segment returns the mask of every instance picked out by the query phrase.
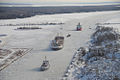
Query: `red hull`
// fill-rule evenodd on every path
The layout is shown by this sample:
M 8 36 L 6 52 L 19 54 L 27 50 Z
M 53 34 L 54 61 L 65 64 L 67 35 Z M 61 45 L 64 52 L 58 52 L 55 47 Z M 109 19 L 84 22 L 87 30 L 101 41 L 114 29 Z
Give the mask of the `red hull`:
M 82 28 L 80 28 L 78 29 L 77 27 L 77 31 L 82 31 Z

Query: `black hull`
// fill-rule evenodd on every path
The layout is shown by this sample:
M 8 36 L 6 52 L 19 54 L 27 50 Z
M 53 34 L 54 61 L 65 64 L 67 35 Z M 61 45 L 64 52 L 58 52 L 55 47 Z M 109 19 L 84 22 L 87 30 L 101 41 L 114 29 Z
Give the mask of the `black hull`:
M 61 49 L 63 48 L 52 48 L 52 50 L 56 50 L 56 51 Z

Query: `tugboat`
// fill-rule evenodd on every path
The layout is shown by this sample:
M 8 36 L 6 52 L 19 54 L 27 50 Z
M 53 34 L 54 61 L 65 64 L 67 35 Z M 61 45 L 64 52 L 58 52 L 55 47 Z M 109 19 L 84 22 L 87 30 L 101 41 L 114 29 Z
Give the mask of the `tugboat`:
M 64 36 L 63 36 L 57 35 L 59 36 L 56 36 L 54 40 L 52 40 L 51 44 L 51 48 L 54 50 L 59 50 L 63 48 L 64 46 Z
M 45 59 L 42 64 L 40 70 L 43 71 L 44 71 L 50 68 L 49 60 L 46 60 L 46 56 L 45 55 Z
M 78 23 L 77 28 L 76 30 L 79 31 L 83 30 L 82 29 L 82 27 L 80 23 Z
M 70 37 L 71 35 L 72 34 L 67 34 L 66 38 L 67 37 Z

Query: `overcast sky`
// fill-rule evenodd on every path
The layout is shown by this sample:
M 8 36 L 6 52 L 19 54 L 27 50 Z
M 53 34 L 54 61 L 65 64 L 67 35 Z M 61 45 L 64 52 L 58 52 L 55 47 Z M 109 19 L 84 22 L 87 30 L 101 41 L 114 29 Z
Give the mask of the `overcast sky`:
M 48 3 L 46 4 L 51 3 L 49 4 L 54 3 L 86 3 L 91 2 L 91 3 L 95 2 L 99 3 L 97 2 L 120 2 L 120 0 L 0 0 L 0 3 L 45 3 L 43 4 Z

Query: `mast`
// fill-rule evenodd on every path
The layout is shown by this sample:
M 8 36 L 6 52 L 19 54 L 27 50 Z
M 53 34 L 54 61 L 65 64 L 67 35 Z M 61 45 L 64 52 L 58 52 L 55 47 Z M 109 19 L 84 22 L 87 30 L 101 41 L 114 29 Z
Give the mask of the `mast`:
M 45 62 L 46 60 L 46 55 L 45 57 Z

